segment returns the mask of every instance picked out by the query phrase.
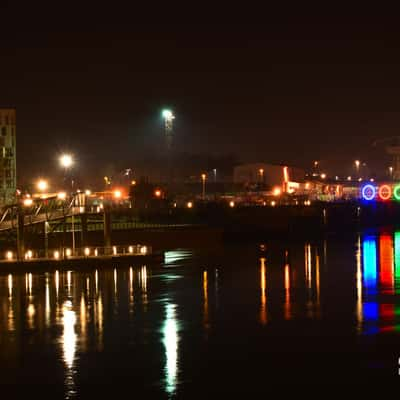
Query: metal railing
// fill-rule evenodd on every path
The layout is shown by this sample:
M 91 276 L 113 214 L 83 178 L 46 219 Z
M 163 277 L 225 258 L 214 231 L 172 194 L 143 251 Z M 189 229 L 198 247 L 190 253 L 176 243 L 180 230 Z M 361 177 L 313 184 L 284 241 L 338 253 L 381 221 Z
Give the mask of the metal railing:
M 8 250 L 0 254 L 0 262 L 6 262 L 25 261 L 29 262 L 38 261 L 54 261 L 74 259 L 103 258 L 134 256 L 144 256 L 152 254 L 152 246 L 137 244 L 135 245 L 116 245 L 108 247 L 88 246 L 74 249 L 67 247 L 63 247 L 46 250 L 26 250 L 24 256 L 19 259 L 16 251 Z

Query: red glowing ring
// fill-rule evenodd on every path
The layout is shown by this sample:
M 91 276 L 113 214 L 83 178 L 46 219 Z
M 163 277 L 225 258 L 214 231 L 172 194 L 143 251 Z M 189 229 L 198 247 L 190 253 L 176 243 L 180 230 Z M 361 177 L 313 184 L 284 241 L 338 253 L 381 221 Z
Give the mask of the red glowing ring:
M 388 200 L 391 198 L 392 194 L 392 190 L 390 186 L 386 185 L 383 185 L 379 187 L 378 194 L 381 200 Z

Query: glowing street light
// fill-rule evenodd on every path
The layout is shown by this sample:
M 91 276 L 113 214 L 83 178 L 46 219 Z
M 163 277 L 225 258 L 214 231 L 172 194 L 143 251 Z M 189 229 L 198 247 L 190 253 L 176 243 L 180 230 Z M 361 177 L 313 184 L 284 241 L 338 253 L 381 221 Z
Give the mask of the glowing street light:
M 115 190 L 113 194 L 115 195 L 113 196 L 117 199 L 120 199 L 122 196 L 122 192 L 119 190 Z
M 206 175 L 204 172 L 202 175 L 201 173 L 202 185 L 202 198 L 204 201 L 205 197 L 205 187 Z
M 389 166 L 389 173 L 392 180 L 393 177 L 393 167 L 391 166 Z
M 326 175 L 327 174 L 323 173 L 320 175 L 321 179 L 326 179 Z
M 265 181 L 264 180 L 263 178 L 264 176 L 264 169 L 262 168 L 260 168 L 258 172 L 259 172 L 261 182 Z
M 69 154 L 64 154 L 60 156 L 59 160 L 60 164 L 63 168 L 68 169 L 72 167 L 73 163 L 73 157 Z
M 37 187 L 39 191 L 43 192 L 47 190 L 48 188 L 48 182 L 45 180 L 44 179 L 40 179 L 37 183 Z

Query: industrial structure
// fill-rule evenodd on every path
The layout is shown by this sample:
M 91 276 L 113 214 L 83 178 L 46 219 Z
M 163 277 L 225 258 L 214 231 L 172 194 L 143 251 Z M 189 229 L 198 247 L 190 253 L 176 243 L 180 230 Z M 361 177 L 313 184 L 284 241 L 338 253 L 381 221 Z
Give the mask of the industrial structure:
M 16 108 L 0 108 L 0 207 L 14 202 L 16 194 Z
M 250 164 L 245 164 L 234 167 L 233 180 L 234 183 L 248 185 L 259 184 L 271 188 L 275 186 L 279 187 L 285 192 L 290 192 L 299 187 L 299 183 L 304 182 L 305 173 L 302 169 L 287 166 L 262 163 L 254 163 Z

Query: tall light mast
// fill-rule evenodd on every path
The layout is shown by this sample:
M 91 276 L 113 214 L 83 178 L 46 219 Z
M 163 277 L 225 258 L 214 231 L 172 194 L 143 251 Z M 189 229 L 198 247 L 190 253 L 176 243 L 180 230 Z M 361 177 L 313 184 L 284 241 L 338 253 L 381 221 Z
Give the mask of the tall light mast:
M 164 109 L 162 113 L 162 115 L 164 119 L 164 126 L 165 134 L 166 146 L 168 161 L 168 180 L 170 184 L 172 181 L 172 156 L 173 134 L 173 121 L 175 117 L 172 111 L 168 109 Z

